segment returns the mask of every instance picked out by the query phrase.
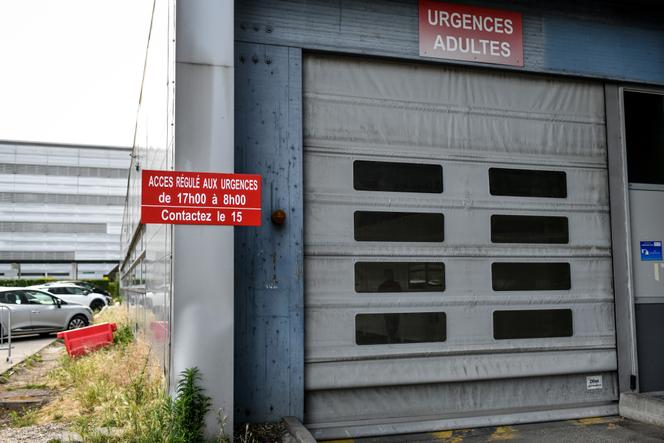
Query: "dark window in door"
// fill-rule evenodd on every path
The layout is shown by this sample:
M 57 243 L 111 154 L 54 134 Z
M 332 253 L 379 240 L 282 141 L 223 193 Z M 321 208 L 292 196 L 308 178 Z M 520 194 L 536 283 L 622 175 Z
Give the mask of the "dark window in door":
M 664 185 L 664 95 L 651 94 L 627 91 L 624 94 L 624 107 L 626 138 L 626 145 L 628 169 L 628 182 L 633 183 L 639 183 Z

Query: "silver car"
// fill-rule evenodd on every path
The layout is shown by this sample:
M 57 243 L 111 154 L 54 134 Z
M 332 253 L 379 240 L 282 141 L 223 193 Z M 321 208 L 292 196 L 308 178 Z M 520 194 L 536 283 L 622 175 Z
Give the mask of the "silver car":
M 74 329 L 86 326 L 91 323 L 93 314 L 90 308 L 75 304 L 70 304 L 48 293 L 39 290 L 28 288 L 18 288 L 0 287 L 0 306 L 7 306 L 11 312 L 11 323 L 12 335 L 36 334 L 47 335 L 51 333 L 68 329 Z M 6 309 L 0 309 L 0 334 L 4 335 L 8 324 L 8 314 Z

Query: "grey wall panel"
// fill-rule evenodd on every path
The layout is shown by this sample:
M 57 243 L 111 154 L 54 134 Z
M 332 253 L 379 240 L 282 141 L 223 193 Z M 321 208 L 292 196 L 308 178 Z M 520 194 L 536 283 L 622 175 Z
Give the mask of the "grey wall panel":
M 125 196 L 117 195 L 96 195 L 41 193 L 11 192 L 0 192 L 0 202 L 17 203 L 42 203 L 49 204 L 82 205 L 106 205 L 119 206 L 125 203 Z
M 45 175 L 94 177 L 109 178 L 127 178 L 128 174 L 127 169 L 92 167 L 64 166 L 37 165 L 27 164 L 9 164 L 5 163 L 0 165 L 0 174 L 15 174 L 38 175 Z
M 220 408 L 228 419 L 228 428 L 233 429 L 234 385 L 234 227 L 226 226 L 175 226 L 173 230 L 173 288 L 171 350 L 172 371 L 170 376 L 171 392 L 175 387 L 177 374 L 187 368 L 197 365 L 203 376 L 201 384 L 211 399 L 211 411 L 206 417 L 205 435 L 208 440 L 218 434 L 218 412 Z M 175 147 L 173 168 L 179 171 L 234 172 L 234 86 L 233 29 L 234 3 L 230 1 L 213 3 L 202 0 L 176 3 L 177 10 L 175 74 L 177 81 L 175 92 Z M 206 324 L 206 340 L 200 340 L 200 324 Z M 194 347 L 189 344 L 195 341 L 199 344 Z M 167 99 L 164 103 L 165 108 L 170 104 Z M 160 111 L 167 115 L 166 108 Z M 164 65 L 166 73 L 169 65 Z
M 43 260 L 48 261 L 52 260 L 73 261 L 75 258 L 73 251 L 16 251 L 0 250 L 0 260 L 6 261 Z
M 664 216 L 664 186 L 653 186 L 650 190 L 638 189 L 639 185 L 630 185 L 629 194 L 629 200 L 631 219 L 631 243 L 633 288 L 636 303 L 642 303 L 650 300 L 664 302 L 664 264 L 660 261 L 644 261 L 641 256 L 640 241 L 664 241 L 664 228 L 661 223 Z
M 105 223 L 66 223 L 44 222 L 20 222 L 0 221 L 0 232 L 27 233 L 38 233 L 36 232 L 50 233 L 106 233 L 107 229 Z
M 541 397 L 545 392 L 550 404 L 561 408 L 585 404 L 589 407 L 601 404 L 610 404 L 617 396 L 617 385 L 614 373 L 597 371 L 592 375 L 603 375 L 603 389 L 586 390 L 586 377 L 582 375 L 564 375 L 553 377 L 534 377 L 521 379 L 517 382 L 507 382 L 503 380 L 488 380 L 469 383 L 429 384 L 404 387 L 387 387 L 330 391 L 318 391 L 308 398 L 308 421 L 322 424 L 312 426 L 316 438 L 344 438 L 344 433 L 339 426 L 342 422 L 348 429 L 358 425 L 373 425 L 380 430 L 379 423 L 387 428 L 398 429 L 397 422 L 422 421 L 443 417 L 469 417 L 480 404 L 495 414 L 510 412 L 515 413 L 532 411 L 538 408 Z M 390 400 L 396 395 L 400 396 L 399 404 Z M 408 407 L 400 409 L 404 403 Z
M 595 393 L 585 390 L 563 395 L 562 402 L 538 396 L 532 377 L 541 377 L 540 389 L 565 377 L 581 382 L 587 374 L 608 373 L 601 401 L 616 402 L 615 385 L 616 355 L 604 107 L 604 90 L 599 84 L 483 71 L 347 57 L 310 54 L 304 60 L 305 308 L 305 377 L 307 406 L 306 423 L 326 436 L 336 436 L 360 418 L 374 424 L 373 433 L 393 419 L 421 415 L 421 420 L 450 418 L 444 401 L 425 396 L 416 403 L 422 385 L 443 396 L 459 382 L 468 395 L 457 398 L 455 408 L 479 417 L 495 414 L 493 407 L 516 411 L 535 404 L 517 399 L 529 389 L 539 411 L 566 410 L 572 397 L 592 409 Z M 357 262 L 443 262 L 445 266 L 445 291 L 411 292 L 356 292 L 354 279 Z M 359 314 L 429 313 L 446 313 L 445 341 L 359 346 L 355 325 Z M 357 191 L 354 186 L 354 160 L 434 164 L 442 166 L 443 193 Z M 444 213 L 444 240 L 433 242 L 359 241 L 354 219 L 357 211 Z M 546 291 L 495 291 L 492 284 L 492 263 L 569 263 L 570 271 L 569 289 Z M 510 197 L 489 194 L 489 170 L 493 167 L 565 173 L 565 198 Z M 571 312 L 571 332 L 548 338 L 495 339 L 495 311 L 557 310 Z M 560 244 L 528 243 L 524 235 L 512 243 L 492 243 L 492 215 L 551 216 L 566 218 L 569 240 Z M 472 397 L 470 386 L 483 379 L 495 387 L 521 393 L 499 406 Z M 389 333 L 390 325 L 377 321 L 363 326 L 363 334 L 382 336 Z
M 302 193 L 301 56 L 299 50 L 274 46 L 238 44 L 236 48 L 236 172 L 260 173 L 263 178 L 263 225 L 259 228 L 244 228 L 235 230 L 236 334 L 236 418 L 241 421 L 273 421 L 288 415 L 303 417 L 304 330 L 302 264 L 302 229 L 303 208 Z M 284 226 L 275 226 L 269 221 L 271 212 L 282 208 L 287 214 Z
M 494 380 L 502 377 L 531 377 L 581 373 L 616 371 L 616 352 L 611 349 L 596 349 L 594 350 L 559 350 L 555 352 L 506 353 L 491 357 L 479 355 L 468 355 L 462 360 L 454 357 L 430 355 L 425 358 L 413 358 L 405 357 L 386 365 L 385 359 L 357 360 L 342 362 L 323 361 L 307 365 L 306 377 L 308 390 L 329 390 L 342 388 L 347 389 L 388 385 L 392 386 L 420 384 L 461 382 L 471 380 Z
M 336 152 L 335 148 L 351 148 L 358 152 L 427 157 L 444 155 L 450 158 L 474 159 L 491 154 L 491 161 L 546 163 L 554 161 L 596 167 L 605 165 L 604 95 L 600 84 L 561 80 L 554 82 L 548 79 L 532 76 L 496 74 L 472 75 L 465 69 L 445 70 L 433 65 L 404 65 L 382 60 L 358 60 L 351 64 L 344 64 L 341 58 L 330 64 L 312 56 L 305 71 L 305 83 L 313 85 L 304 94 L 304 111 L 309 122 L 304 131 L 305 146 Z M 500 82 L 501 91 L 496 91 L 496 82 Z M 422 87 L 423 83 L 437 87 Z
M 93 167 L 126 169 L 130 160 L 130 148 L 97 147 L 38 144 L 34 145 L 8 142 L 1 142 L 0 147 L 0 162 L 14 164 L 62 166 Z
M 518 158 L 508 164 L 496 165 L 496 161 L 489 162 L 485 159 L 476 158 L 472 161 L 462 161 L 449 158 L 449 153 L 439 149 L 431 159 L 410 155 L 410 151 L 390 152 L 378 155 L 363 155 L 350 147 L 356 143 L 349 143 L 348 153 L 322 153 L 320 149 L 308 147 L 304 166 L 309 172 L 305 185 L 310 192 L 342 197 L 352 196 L 356 199 L 373 200 L 382 195 L 389 200 L 396 198 L 409 201 L 414 198 L 421 201 L 444 202 L 451 207 L 466 207 L 485 208 L 495 206 L 496 196 L 491 195 L 489 189 L 489 169 L 496 166 L 500 167 L 533 171 L 557 171 L 565 174 L 568 190 L 575 190 L 565 198 L 547 198 L 517 197 L 501 198 L 502 204 L 506 207 L 517 209 L 597 211 L 599 209 L 608 213 L 609 205 L 609 198 L 606 185 L 608 179 L 606 170 L 598 167 L 593 168 L 571 167 L 565 163 L 565 157 L 553 157 L 554 163 L 548 165 L 524 163 Z M 435 195 L 422 193 L 414 194 L 356 192 L 353 186 L 353 162 L 365 160 L 391 162 L 404 162 L 418 164 L 436 164 L 442 166 L 443 186 L 443 193 Z
M 661 392 L 664 388 L 664 379 L 662 375 L 664 372 L 664 355 L 661 351 L 662 343 L 662 337 L 664 337 L 664 322 L 661 321 L 664 316 L 664 303 L 651 303 L 649 304 L 640 304 L 636 305 L 636 323 L 639 366 L 639 385 L 641 392 Z

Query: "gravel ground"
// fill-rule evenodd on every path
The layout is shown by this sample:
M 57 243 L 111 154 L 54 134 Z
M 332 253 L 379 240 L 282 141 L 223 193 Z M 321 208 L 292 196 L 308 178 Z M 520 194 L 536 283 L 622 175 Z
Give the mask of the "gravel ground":
M 50 441 L 63 439 L 64 434 L 68 434 L 66 425 L 54 423 L 43 425 L 38 425 L 19 428 L 0 428 L 0 442 L 7 443 L 47 443 Z

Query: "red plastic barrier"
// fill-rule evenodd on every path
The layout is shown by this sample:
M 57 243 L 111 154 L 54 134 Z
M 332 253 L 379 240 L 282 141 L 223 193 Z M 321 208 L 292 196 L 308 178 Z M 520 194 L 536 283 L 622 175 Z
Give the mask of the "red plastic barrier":
M 150 325 L 150 329 L 153 337 L 155 341 L 161 343 L 166 341 L 168 337 L 168 321 L 152 321 Z
M 56 337 L 64 339 L 64 343 L 68 354 L 72 357 L 83 355 L 91 351 L 113 343 L 113 332 L 117 330 L 116 323 L 103 323 L 82 328 L 64 331 L 58 333 Z

